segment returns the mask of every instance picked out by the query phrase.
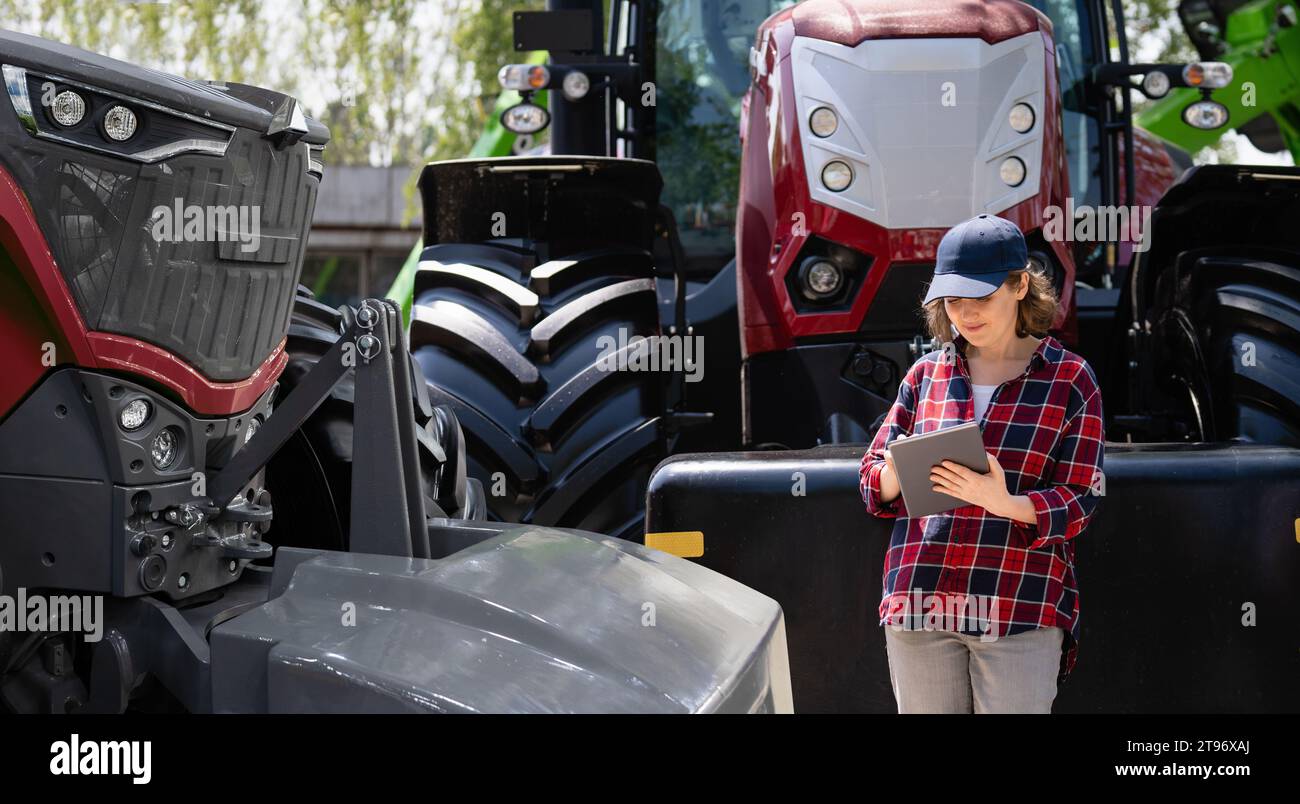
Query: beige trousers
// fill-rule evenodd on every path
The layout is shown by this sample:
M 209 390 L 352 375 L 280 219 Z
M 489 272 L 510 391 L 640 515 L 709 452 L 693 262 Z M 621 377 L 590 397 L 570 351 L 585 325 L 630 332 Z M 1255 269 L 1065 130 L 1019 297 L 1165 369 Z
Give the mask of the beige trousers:
M 990 641 L 955 631 L 897 630 L 887 623 L 884 627 L 891 683 L 900 713 L 1049 713 L 1057 691 L 1056 682 L 1065 632 L 1059 627 L 1042 628 Z

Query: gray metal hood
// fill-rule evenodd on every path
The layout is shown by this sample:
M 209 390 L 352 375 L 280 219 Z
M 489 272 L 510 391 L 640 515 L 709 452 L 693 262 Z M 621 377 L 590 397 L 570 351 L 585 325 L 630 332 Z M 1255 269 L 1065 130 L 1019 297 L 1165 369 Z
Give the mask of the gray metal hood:
M 439 560 L 280 549 L 270 601 L 215 627 L 211 632 L 213 709 L 219 712 L 704 712 L 793 711 L 783 615 L 776 601 L 700 565 L 634 543 L 575 530 L 497 524 L 498 535 Z

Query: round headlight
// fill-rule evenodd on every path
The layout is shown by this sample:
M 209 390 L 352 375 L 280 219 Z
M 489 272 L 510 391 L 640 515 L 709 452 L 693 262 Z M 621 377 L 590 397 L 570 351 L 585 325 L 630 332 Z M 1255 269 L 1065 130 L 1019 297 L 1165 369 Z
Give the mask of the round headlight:
M 834 160 L 824 166 L 821 173 L 822 182 L 827 189 L 837 192 L 844 190 L 849 186 L 853 178 L 852 168 L 844 161 Z
M 85 115 L 86 107 L 84 99 L 76 92 L 69 90 L 64 90 L 56 95 L 50 107 L 50 115 L 59 125 L 67 127 L 73 126 L 81 122 Z
M 1025 133 L 1032 129 L 1035 122 L 1035 114 L 1032 107 L 1024 103 L 1017 103 L 1011 109 L 1009 113 L 1009 125 L 1018 133 Z
M 1219 128 L 1227 123 L 1229 115 L 1228 110 L 1223 104 L 1210 100 L 1204 100 L 1192 104 L 1184 109 L 1182 115 L 1184 122 L 1197 129 L 1208 130 Z
M 838 118 L 834 111 L 828 107 L 823 106 L 814 110 L 810 116 L 810 128 L 815 135 L 821 137 L 828 137 L 836 131 L 838 124 Z
M 1159 98 L 1167 94 L 1171 86 L 1170 79 L 1166 73 L 1158 71 L 1154 71 L 1147 74 L 1142 81 L 1143 92 L 1149 97 L 1154 98 Z
M 806 288 L 814 298 L 824 298 L 834 295 L 839 289 L 843 280 L 842 272 L 834 263 L 822 260 L 815 263 L 808 269 L 805 279 Z
M 566 98 L 573 101 L 579 100 L 586 96 L 590 88 L 590 82 L 589 78 L 584 72 L 574 70 L 565 75 L 562 81 L 562 91 Z
M 150 447 L 150 458 L 155 468 L 159 470 L 165 470 L 175 463 L 179 450 L 180 437 L 175 428 L 167 427 L 156 433 Z
M 503 126 L 508 130 L 518 134 L 532 134 L 544 129 L 549 122 L 549 114 L 545 108 L 529 103 L 521 103 L 507 109 L 502 113 L 501 120 Z
M 136 431 L 148 421 L 151 411 L 151 404 L 146 400 L 137 398 L 124 405 L 119 412 L 119 423 L 122 429 L 128 431 Z
M 110 139 L 117 142 L 123 142 L 131 138 L 136 131 L 138 122 L 135 113 L 126 107 L 119 105 L 109 109 L 104 118 L 103 126 L 105 135 Z
M 1009 186 L 1018 186 L 1025 180 L 1026 174 L 1026 167 L 1022 160 L 1016 157 L 1009 157 L 1000 165 L 1000 178 Z

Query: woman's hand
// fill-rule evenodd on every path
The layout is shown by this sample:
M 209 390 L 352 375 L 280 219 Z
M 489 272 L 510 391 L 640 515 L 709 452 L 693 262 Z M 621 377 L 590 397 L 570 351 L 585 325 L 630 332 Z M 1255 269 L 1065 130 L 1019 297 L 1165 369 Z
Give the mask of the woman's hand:
M 891 474 L 897 477 L 896 467 L 895 467 L 892 454 L 889 447 L 893 444 L 902 441 L 910 436 L 903 434 L 899 434 L 887 446 L 884 453 L 885 460 Z
M 901 495 L 901 490 L 893 460 L 892 453 L 887 445 L 884 455 L 886 463 L 886 468 L 881 474 L 881 501 L 886 504 L 891 503 Z M 889 445 L 907 438 L 907 435 L 899 434 Z
M 986 451 L 990 472 L 982 474 L 949 460 L 932 467 L 930 478 L 934 485 L 932 490 L 944 493 L 974 505 L 978 505 L 996 516 L 1002 516 L 1011 500 L 1011 495 L 1007 489 L 1004 471 L 994 456 Z

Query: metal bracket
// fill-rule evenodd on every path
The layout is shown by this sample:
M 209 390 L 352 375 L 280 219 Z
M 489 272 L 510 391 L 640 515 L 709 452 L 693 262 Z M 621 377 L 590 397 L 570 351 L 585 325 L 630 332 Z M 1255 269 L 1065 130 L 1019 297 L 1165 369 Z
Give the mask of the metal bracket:
M 240 521 L 256 520 L 247 506 L 235 503 L 237 494 L 306 421 L 350 372 L 355 374 L 350 551 L 427 558 L 429 550 L 413 400 L 413 370 L 397 304 L 387 300 L 368 299 L 355 313 L 344 307 L 344 333 L 319 360 L 231 461 L 208 483 L 208 506 L 223 515 L 229 511 Z
M 401 311 L 393 301 L 370 299 L 357 310 L 355 325 L 362 332 L 357 337 L 357 349 L 362 359 L 355 366 L 351 526 L 350 551 L 403 556 L 428 557 L 429 549 L 412 398 L 411 366 L 402 326 Z

